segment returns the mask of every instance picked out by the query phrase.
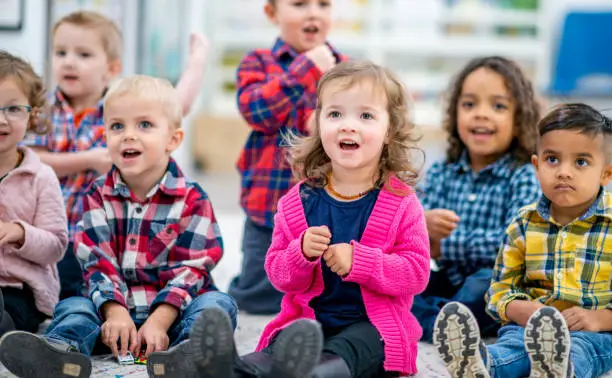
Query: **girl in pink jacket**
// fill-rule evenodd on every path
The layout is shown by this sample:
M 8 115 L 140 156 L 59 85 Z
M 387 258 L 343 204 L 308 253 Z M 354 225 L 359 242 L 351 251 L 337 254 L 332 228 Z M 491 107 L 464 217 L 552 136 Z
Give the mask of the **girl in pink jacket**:
M 413 297 L 425 289 L 429 276 L 429 242 L 423 210 L 412 188 L 417 175 L 409 154 L 415 148 L 414 126 L 408 119 L 408 98 L 398 79 L 387 70 L 371 63 L 350 61 L 338 65 L 323 76 L 318 88 L 318 103 L 310 137 L 291 141 L 291 158 L 295 173 L 302 181 L 278 202 L 272 241 L 265 260 L 265 267 L 271 283 L 284 294 L 280 313 L 265 329 L 256 350 L 265 352 L 248 355 L 233 363 L 267 372 L 264 355 L 271 354 L 271 377 L 357 377 L 362 378 L 416 374 L 417 344 L 422 331 L 411 311 Z M 197 340 L 220 340 L 216 343 L 197 342 L 205 355 L 221 357 L 215 361 L 231 361 L 226 340 L 231 340 L 231 328 L 227 327 L 209 327 Z
M 46 127 L 38 116 L 45 107 L 45 93 L 42 80 L 27 62 L 0 49 L 0 289 L 0 335 L 14 329 L 36 332 L 40 324 L 48 317 L 52 316 L 54 307 L 59 298 L 59 285 L 56 264 L 62 257 L 68 242 L 66 217 L 59 182 L 51 168 L 41 163 L 37 155 L 30 150 L 19 146 L 27 131 L 46 132 Z

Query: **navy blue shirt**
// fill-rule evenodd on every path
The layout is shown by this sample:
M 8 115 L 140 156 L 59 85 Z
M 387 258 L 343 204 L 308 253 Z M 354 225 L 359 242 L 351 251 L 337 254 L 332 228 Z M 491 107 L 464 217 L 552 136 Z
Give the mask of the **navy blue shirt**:
M 332 235 L 330 244 L 349 243 L 353 240 L 359 241 L 361 238 L 379 193 L 379 189 L 374 190 L 358 200 L 347 202 L 339 201 L 330 196 L 323 188 L 315 188 L 304 183 L 300 189 L 302 201 L 308 226 L 312 227 L 325 225 L 329 228 Z M 335 273 L 330 270 L 324 259 L 321 259 L 324 289 L 321 295 L 312 299 L 309 305 L 314 309 L 317 321 L 325 328 L 343 328 L 355 323 L 368 320 L 359 284 L 344 281 Z

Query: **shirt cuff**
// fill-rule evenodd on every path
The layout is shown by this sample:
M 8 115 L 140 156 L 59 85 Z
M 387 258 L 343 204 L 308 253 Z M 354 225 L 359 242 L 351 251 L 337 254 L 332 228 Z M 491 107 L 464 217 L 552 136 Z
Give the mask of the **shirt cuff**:
M 497 309 L 499 316 L 503 323 L 507 323 L 512 321 L 506 316 L 506 309 L 509 303 L 515 300 L 526 300 L 531 301 L 532 297 L 526 294 L 522 293 L 516 293 L 508 296 L 502 300 L 500 300 L 497 306 Z

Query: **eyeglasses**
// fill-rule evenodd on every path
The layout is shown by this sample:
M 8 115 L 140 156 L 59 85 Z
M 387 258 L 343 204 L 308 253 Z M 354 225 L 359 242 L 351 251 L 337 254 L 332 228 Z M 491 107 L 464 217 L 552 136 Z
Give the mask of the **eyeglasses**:
M 0 112 L 2 112 L 7 121 L 22 121 L 27 119 L 33 107 L 26 105 L 8 105 L 10 106 L 0 107 Z

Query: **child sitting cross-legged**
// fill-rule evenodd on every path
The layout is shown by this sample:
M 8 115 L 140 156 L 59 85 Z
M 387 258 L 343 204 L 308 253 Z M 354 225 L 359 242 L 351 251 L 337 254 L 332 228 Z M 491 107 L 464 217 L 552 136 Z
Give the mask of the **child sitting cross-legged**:
M 183 138 L 181 107 L 176 91 L 167 81 L 142 75 L 118 81 L 108 90 L 104 102 L 104 124 L 108 148 L 113 164 L 112 171 L 93 182 L 84 199 L 84 211 L 75 242 L 78 259 L 82 265 L 89 297 L 68 297 L 55 307 L 53 320 L 43 337 L 20 331 L 5 334 L 0 343 L 0 361 L 12 372 L 22 378 L 88 377 L 91 373 L 90 356 L 99 340 L 116 355 L 138 354 L 142 348 L 148 357 L 149 373 L 156 367 L 171 377 L 195 376 L 198 364 L 205 357 L 191 352 L 191 330 L 205 326 L 199 313 L 206 307 L 222 309 L 235 329 L 237 308 L 232 298 L 217 291 L 209 273 L 223 256 L 222 240 L 209 198 L 199 185 L 185 177 L 170 155 L 180 144 Z M 179 365 L 180 371 L 171 371 Z
M 612 195 L 604 187 L 612 177 L 612 121 L 585 104 L 566 104 L 555 109 L 538 123 L 539 135 L 537 153 L 532 159 L 543 193 L 539 201 L 521 209 L 508 228 L 496 262 L 491 286 L 487 295 L 488 311 L 492 317 L 503 324 L 496 343 L 487 347 L 481 343 L 476 319 L 467 307 L 457 302 L 445 304 L 434 325 L 434 342 L 452 377 L 578 377 L 582 378 L 597 377 L 612 369 L 612 292 L 611 288 L 612 262 Z

